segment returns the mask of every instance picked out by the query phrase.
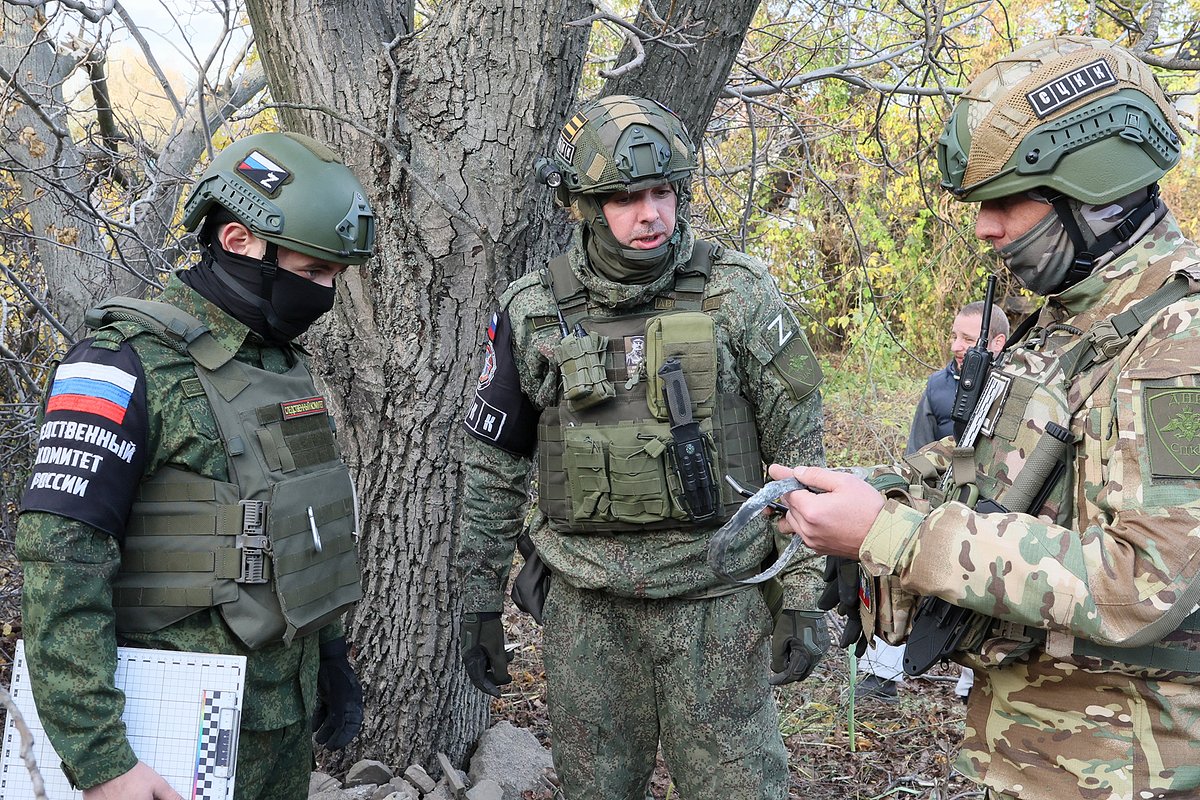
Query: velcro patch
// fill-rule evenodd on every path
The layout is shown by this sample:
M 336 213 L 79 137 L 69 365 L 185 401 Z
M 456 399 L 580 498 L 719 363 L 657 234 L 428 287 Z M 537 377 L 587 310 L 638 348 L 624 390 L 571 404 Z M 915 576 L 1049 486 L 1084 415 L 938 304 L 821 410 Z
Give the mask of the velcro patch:
M 291 173 L 259 151 L 255 150 L 249 153 L 239 164 L 236 169 L 239 174 L 257 186 L 270 196 L 275 196 L 279 190 L 291 177 Z
M 1143 393 L 1151 474 L 1153 478 L 1172 478 L 1195 479 L 1200 473 L 1200 389 L 1175 387 L 1146 387 Z
M 1116 79 L 1106 59 L 1100 58 L 1073 70 L 1028 92 L 1026 98 L 1039 119 L 1043 119 L 1057 110 L 1083 97 L 1116 84 Z
M 279 403 L 283 419 L 290 419 L 328 412 L 325 399 L 321 396 L 307 398 L 303 398 Z
M 804 399 L 821 384 L 823 377 L 819 364 L 800 328 L 798 321 L 790 312 L 782 311 L 760 331 L 759 342 L 766 352 L 771 353 L 770 364 L 787 385 L 794 400 Z

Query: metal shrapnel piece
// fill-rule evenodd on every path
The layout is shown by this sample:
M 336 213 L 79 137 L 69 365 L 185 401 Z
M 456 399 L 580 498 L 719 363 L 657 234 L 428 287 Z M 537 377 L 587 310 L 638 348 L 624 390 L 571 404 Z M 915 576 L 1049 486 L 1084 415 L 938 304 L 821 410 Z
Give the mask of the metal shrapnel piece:
M 708 555 L 708 565 L 716 575 L 729 583 L 747 585 L 761 583 L 776 576 L 789 564 L 804 543 L 799 534 L 794 534 L 784 551 L 769 568 L 748 578 L 737 578 L 730 574 L 726 566 L 727 552 L 738 532 L 766 509 L 778 498 L 792 491 L 810 489 L 794 477 L 770 482 L 743 503 L 730 520 L 715 533 L 710 541 Z

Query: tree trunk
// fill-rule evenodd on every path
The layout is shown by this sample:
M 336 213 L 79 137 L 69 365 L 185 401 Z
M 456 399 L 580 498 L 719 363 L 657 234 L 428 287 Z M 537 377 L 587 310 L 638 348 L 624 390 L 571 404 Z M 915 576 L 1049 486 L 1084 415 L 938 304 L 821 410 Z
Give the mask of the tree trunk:
M 73 337 L 82 331 L 84 311 L 98 297 L 118 284 L 113 270 L 105 268 L 96 223 L 86 210 L 90 193 L 84 178 L 83 161 L 68 131 L 67 110 L 61 85 L 76 63 L 58 54 L 44 26 L 45 20 L 37 9 L 3 4 L 1 21 L 0 66 L 5 74 L 4 104 L 13 111 L 5 114 L 0 132 L 4 144 L 1 165 L 17 179 L 32 235 L 49 244 L 38 249 L 45 277 L 51 312 Z
M 503 286 L 555 247 L 544 240 L 550 214 L 549 192 L 528 180 L 533 156 L 547 151 L 575 96 L 587 33 L 561 24 L 586 13 L 586 3 L 549 0 L 447 3 L 417 35 L 400 37 L 390 54 L 385 44 L 398 36 L 385 12 L 369 3 L 249 0 L 249 11 L 273 93 L 281 103 L 321 106 L 334 114 L 284 108 L 284 125 L 332 143 L 363 179 L 379 221 L 378 257 L 341 280 L 337 310 L 309 340 L 340 425 L 340 442 L 357 479 L 362 512 L 360 550 L 365 592 L 349 627 L 369 709 L 363 733 L 341 758 L 343 765 L 365 753 L 393 764 L 421 763 L 432 769 L 439 749 L 460 763 L 488 720 L 487 699 L 471 686 L 460 666 L 452 557 L 459 509 L 461 418 L 474 385 L 485 322 Z
M 640 29 L 657 35 L 682 26 L 688 36 L 699 39 L 693 48 L 678 51 L 659 42 L 645 45 L 645 61 L 641 66 L 606 82 L 602 94 L 629 94 L 649 97 L 664 103 L 679 115 L 698 148 L 715 105 L 726 87 L 730 71 L 759 4 L 759 0 L 689 0 L 680 3 L 658 4 L 664 25 L 659 25 L 647 13 L 644 4 L 635 23 Z M 628 43 L 619 55 L 618 64 L 626 64 L 635 55 Z

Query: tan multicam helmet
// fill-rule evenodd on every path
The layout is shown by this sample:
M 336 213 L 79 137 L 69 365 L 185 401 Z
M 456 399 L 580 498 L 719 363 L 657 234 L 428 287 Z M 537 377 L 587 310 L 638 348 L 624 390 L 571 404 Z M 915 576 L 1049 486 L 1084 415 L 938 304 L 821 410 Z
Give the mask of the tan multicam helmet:
M 1106 203 L 1153 183 L 1178 163 L 1181 153 L 1180 126 L 1175 112 L 1148 66 L 1120 47 L 1096 38 L 1063 36 L 1032 43 L 994 64 L 971 83 L 955 108 L 939 140 L 937 151 L 943 187 L 962 201 L 979 202 L 1044 187 L 1081 201 L 1094 204 Z
M 604 195 L 620 191 L 636 191 L 663 183 L 676 183 L 688 177 L 696 168 L 696 151 L 682 122 L 666 107 L 652 100 L 626 95 L 613 95 L 590 102 L 581 108 L 562 129 L 552 158 L 540 160 L 537 168 L 544 181 L 556 188 L 560 202 L 568 206 L 572 194 Z

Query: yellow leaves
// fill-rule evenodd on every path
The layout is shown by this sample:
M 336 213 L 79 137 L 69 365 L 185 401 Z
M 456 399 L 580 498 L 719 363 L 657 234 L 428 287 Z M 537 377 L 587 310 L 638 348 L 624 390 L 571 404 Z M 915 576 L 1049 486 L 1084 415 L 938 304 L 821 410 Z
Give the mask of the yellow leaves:
M 80 233 L 78 227 L 70 226 L 63 228 L 59 228 L 50 224 L 47 228 L 47 235 L 62 245 L 73 246 L 78 244 Z
M 48 153 L 48 146 L 38 136 L 36 131 L 30 126 L 26 126 L 20 132 L 18 136 L 18 141 L 26 147 L 32 158 L 42 158 Z

